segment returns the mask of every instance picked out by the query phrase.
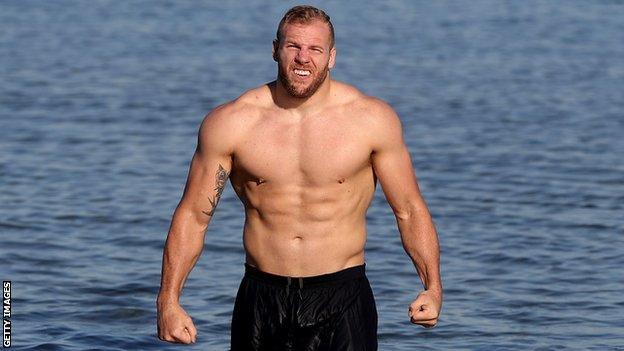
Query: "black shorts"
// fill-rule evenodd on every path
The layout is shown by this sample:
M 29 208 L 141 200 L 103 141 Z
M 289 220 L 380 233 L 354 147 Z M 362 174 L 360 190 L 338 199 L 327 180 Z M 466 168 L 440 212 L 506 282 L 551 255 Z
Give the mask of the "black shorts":
M 275 351 L 290 350 L 297 351 L 326 350 L 370 351 L 377 350 L 377 311 L 371 287 L 365 273 L 365 264 L 345 269 L 334 273 L 302 278 L 281 276 L 263 272 L 245 263 L 245 275 L 242 280 L 237 294 L 232 318 L 231 341 L 231 351 L 249 351 L 254 350 Z

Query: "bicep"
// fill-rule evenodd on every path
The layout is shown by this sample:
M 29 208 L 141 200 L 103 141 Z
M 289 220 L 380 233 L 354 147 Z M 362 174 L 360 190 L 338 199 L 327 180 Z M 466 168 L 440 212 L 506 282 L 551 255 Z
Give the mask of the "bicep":
M 215 210 L 230 173 L 231 169 L 231 161 L 226 157 L 207 154 L 196 151 L 192 159 L 186 184 L 181 202 L 186 207 L 190 209 L 198 215 L 202 213 L 207 216 L 212 216 Z
M 202 124 L 199 131 L 197 147 L 193 156 L 180 206 L 190 210 L 198 222 L 208 222 L 213 216 L 231 171 L 232 163 L 230 143 L 230 138 L 222 132 L 222 129 L 216 121 L 212 121 L 207 118 Z
M 396 114 L 392 113 L 385 117 L 382 124 L 378 126 L 372 155 L 371 155 L 374 171 L 380 183 L 385 196 L 394 213 L 399 215 L 413 211 L 424 205 L 417 182 L 409 151 L 403 139 L 401 122 Z

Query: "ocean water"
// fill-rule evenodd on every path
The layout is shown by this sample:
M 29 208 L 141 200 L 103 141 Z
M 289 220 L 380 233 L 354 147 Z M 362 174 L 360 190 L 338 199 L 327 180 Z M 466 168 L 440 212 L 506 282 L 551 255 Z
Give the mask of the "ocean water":
M 378 302 L 380 350 L 624 350 L 624 1 L 412 1 L 354 2 L 313 2 L 330 13 L 336 30 L 338 55 L 333 77 L 389 102 L 399 112 L 421 188 L 435 220 L 440 238 L 445 299 L 438 327 L 429 330 L 409 324 L 406 309 L 421 287 L 414 268 L 402 249 L 396 222 L 379 186 L 368 215 L 367 271 Z M 274 79 L 277 70 L 271 58 L 271 44 L 279 18 L 294 3 L 253 0 L 244 2 L 134 1 L 0 1 L 0 278 L 12 281 L 12 342 L 15 350 L 175 350 L 181 347 L 157 340 L 155 300 L 159 285 L 162 251 L 171 216 L 181 194 L 196 141 L 197 128 L 205 112 L 249 89 Z M 228 184 L 207 235 L 205 249 L 184 290 L 182 302 L 199 330 L 198 342 L 183 350 L 227 350 L 233 299 L 243 271 L 242 206 Z

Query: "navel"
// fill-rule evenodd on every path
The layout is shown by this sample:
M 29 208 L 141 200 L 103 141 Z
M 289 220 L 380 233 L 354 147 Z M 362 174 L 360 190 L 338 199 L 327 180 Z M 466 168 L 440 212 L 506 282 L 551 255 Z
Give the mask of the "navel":
M 345 178 L 342 178 L 338 179 L 338 181 L 341 185 L 345 180 Z
M 255 180 L 255 181 L 257 185 L 262 185 L 260 184 L 266 183 L 266 180 L 262 178 L 259 178 Z

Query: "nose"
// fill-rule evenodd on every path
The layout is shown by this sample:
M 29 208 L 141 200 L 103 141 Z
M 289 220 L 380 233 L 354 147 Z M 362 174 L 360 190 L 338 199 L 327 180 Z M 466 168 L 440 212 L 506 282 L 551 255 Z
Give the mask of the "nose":
M 301 64 L 308 63 L 310 60 L 310 56 L 308 50 L 305 48 L 303 48 L 299 50 L 295 58 L 296 62 L 299 63 L 303 63 Z

